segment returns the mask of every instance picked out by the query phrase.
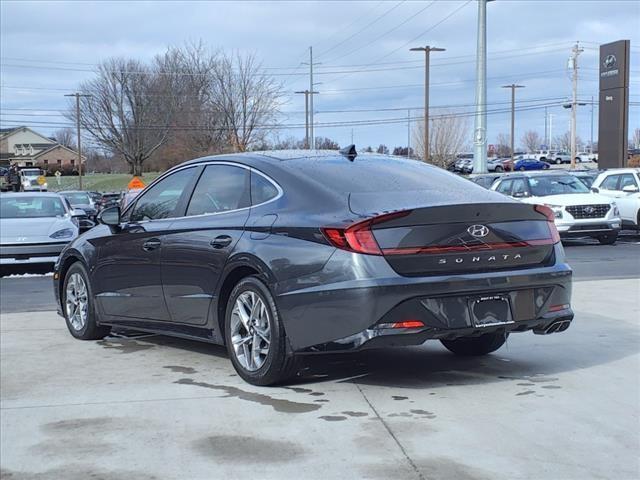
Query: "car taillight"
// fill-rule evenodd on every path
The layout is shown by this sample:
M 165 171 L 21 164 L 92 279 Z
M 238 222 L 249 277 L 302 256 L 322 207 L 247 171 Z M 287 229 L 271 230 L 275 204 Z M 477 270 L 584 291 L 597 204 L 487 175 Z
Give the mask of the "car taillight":
M 345 228 L 325 227 L 321 229 L 326 239 L 334 246 L 341 249 L 357 253 L 376 255 L 381 255 L 383 254 L 373 234 L 372 227 L 374 225 L 409 215 L 412 211 L 408 210 L 406 211 L 396 212 L 382 215 L 356 223 Z
M 535 211 L 542 214 L 547 218 L 548 226 L 550 232 L 551 238 L 554 244 L 560 242 L 560 236 L 558 231 L 555 225 L 555 214 L 552 209 L 544 205 L 534 205 Z

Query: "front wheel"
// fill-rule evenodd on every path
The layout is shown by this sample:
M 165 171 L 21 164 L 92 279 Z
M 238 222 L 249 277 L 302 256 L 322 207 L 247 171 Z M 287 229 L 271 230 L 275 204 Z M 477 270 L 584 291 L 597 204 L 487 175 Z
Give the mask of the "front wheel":
M 491 353 L 499 349 L 506 341 L 508 334 L 503 332 L 493 332 L 484 334 L 477 337 L 464 337 L 452 340 L 441 340 L 441 343 L 450 351 L 458 355 L 465 356 L 479 356 Z
M 88 274 L 84 266 L 80 262 L 76 262 L 70 267 L 65 276 L 63 285 L 62 296 L 62 304 L 67 327 L 73 337 L 83 340 L 93 340 L 102 339 L 110 333 L 111 328 L 106 326 L 99 326 L 96 320 L 96 314 L 93 295 Z
M 555 163 L 558 165 L 562 164 L 562 159 L 560 158 L 556 158 Z
M 495 168 L 495 172 L 498 173 L 502 172 L 503 170 L 504 169 L 500 166 L 496 166 Z
M 225 318 L 225 335 L 227 350 L 235 370 L 246 381 L 254 385 L 271 385 L 285 381 L 295 373 L 295 358 L 286 352 L 286 334 L 272 295 L 266 285 L 258 277 L 251 276 L 243 279 L 235 286 L 228 301 Z
M 603 235 L 598 237 L 598 242 L 599 240 L 600 244 L 607 245 L 612 245 L 616 243 L 618 237 L 618 233 L 613 233 L 611 234 Z

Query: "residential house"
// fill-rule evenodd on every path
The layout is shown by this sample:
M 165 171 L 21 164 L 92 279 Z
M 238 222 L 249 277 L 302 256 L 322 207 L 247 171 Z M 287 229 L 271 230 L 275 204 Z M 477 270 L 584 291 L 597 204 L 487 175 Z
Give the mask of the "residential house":
M 77 152 L 60 144 L 53 139 L 40 134 L 25 126 L 20 127 L 0 129 L 0 165 L 34 166 L 38 166 L 48 171 L 65 170 L 77 170 Z M 87 159 L 83 156 L 83 164 Z

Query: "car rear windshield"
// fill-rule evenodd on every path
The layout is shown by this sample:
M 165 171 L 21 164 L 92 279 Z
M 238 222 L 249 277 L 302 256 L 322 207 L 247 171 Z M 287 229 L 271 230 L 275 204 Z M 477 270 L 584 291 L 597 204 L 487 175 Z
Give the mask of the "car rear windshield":
M 0 218 L 4 219 L 27 218 L 40 218 L 61 216 L 66 214 L 66 210 L 61 199 L 57 197 L 20 196 L 18 197 L 8 197 L 0 198 Z
M 589 193 L 589 190 L 587 186 L 577 178 L 569 175 L 565 175 L 561 176 L 542 176 L 528 178 L 532 196 L 545 196 L 566 194 Z
M 62 194 L 70 203 L 72 205 L 87 205 L 91 203 L 89 196 L 85 193 L 79 192 L 67 193 Z

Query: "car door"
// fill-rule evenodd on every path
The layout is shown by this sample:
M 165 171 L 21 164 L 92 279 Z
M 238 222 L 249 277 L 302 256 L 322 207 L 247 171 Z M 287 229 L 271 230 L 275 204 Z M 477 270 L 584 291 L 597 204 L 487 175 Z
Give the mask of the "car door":
M 634 223 L 637 221 L 637 217 L 640 201 L 640 197 L 638 181 L 632 173 L 619 174 L 619 178 L 616 192 L 615 190 L 614 198 L 620 212 L 621 217 L 623 221 Z M 635 187 L 635 192 L 625 192 L 623 189 L 628 186 Z
M 200 176 L 181 218 L 176 218 L 171 225 L 171 233 L 163 240 L 162 259 L 162 278 L 165 298 L 171 321 L 175 323 L 194 325 L 204 325 L 207 321 L 209 308 L 223 269 L 231 252 L 242 235 L 249 215 L 250 197 L 250 170 L 237 164 L 215 163 L 206 166 Z
M 98 256 L 94 276 L 94 291 L 102 312 L 108 316 L 150 320 L 169 320 L 169 314 L 164 299 L 162 286 L 160 261 L 163 241 L 183 197 L 195 180 L 196 168 L 187 168 L 175 172 L 160 180 L 143 193 L 132 206 L 124 212 L 121 226 L 98 246 Z

